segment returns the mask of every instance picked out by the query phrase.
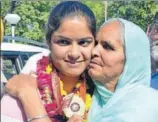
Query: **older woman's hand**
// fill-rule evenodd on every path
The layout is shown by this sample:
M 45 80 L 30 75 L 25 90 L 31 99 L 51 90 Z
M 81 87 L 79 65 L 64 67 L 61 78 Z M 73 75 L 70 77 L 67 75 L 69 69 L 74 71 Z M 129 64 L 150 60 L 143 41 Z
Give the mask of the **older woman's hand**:
M 73 115 L 72 118 L 71 116 L 67 122 L 83 122 L 83 121 L 82 117 L 81 117 L 77 115 Z
M 30 92 L 34 91 L 38 92 L 36 91 L 37 87 L 37 83 L 36 78 L 31 75 L 24 74 L 21 74 L 13 76 L 11 79 L 9 79 L 5 87 L 5 91 L 12 96 L 19 98 L 24 95 L 29 93 Z

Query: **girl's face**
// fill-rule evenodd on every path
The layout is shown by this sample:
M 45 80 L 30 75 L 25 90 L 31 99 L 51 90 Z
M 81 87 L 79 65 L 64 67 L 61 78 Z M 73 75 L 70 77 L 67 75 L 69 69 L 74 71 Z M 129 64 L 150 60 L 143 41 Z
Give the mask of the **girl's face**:
M 60 27 L 52 34 L 51 41 L 51 51 L 53 63 L 56 68 L 64 75 L 70 76 L 73 77 L 77 77 L 82 74 L 88 65 L 89 65 L 91 57 L 91 53 L 94 46 L 94 38 L 89 28 L 85 18 L 83 17 L 74 17 L 72 18 L 65 18 L 61 23 Z
M 117 79 L 120 75 L 123 69 L 125 56 L 124 55 L 124 51 L 123 46 L 121 42 L 121 37 L 120 26 L 119 22 L 110 22 L 112 23 L 108 23 L 108 24 L 101 27 L 97 34 L 96 41 L 97 39 L 97 44 L 95 48 L 93 49 L 92 54 L 92 58 L 91 62 L 89 66 L 89 75 L 94 79 L 103 82 L 116 81 Z

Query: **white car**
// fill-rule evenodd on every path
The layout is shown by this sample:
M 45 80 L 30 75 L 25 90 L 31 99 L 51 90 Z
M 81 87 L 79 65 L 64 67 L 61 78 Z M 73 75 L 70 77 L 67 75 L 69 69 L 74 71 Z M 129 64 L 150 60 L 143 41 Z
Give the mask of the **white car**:
M 39 45 L 38 46 L 37 41 L 34 45 L 32 42 L 31 46 L 29 43 L 21 44 L 23 43 L 17 43 L 17 41 L 14 42 L 16 43 L 6 42 L 2 42 L 1 47 L 1 86 L 3 86 L 6 82 L 9 79 L 14 75 L 19 74 L 27 61 L 32 55 L 43 52 L 45 53 L 49 53 L 49 51 L 45 45 L 44 43 L 39 43 Z M 20 38 L 21 40 L 23 39 L 21 38 Z

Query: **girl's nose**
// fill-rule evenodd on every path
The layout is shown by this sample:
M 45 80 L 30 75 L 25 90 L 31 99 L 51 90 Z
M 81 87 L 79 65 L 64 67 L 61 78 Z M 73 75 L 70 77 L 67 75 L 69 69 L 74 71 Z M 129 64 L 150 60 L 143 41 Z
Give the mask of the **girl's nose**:
M 79 46 L 76 44 L 72 44 L 72 46 L 70 48 L 68 55 L 71 60 L 76 60 L 80 57 L 80 53 Z

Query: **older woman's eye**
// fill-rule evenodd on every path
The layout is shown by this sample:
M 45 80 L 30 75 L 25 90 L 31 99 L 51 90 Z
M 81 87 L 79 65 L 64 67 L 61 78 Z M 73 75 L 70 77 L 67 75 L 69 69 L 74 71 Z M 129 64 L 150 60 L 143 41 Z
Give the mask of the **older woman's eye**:
M 91 43 L 92 43 L 92 40 L 80 40 L 79 43 L 79 45 L 86 47 L 87 46 Z
M 62 40 L 57 40 L 57 42 L 56 43 L 62 46 L 66 46 L 70 44 L 71 43 L 67 40 L 61 39 Z
M 112 46 L 106 43 L 104 43 L 103 46 L 104 49 L 109 50 L 114 50 Z

